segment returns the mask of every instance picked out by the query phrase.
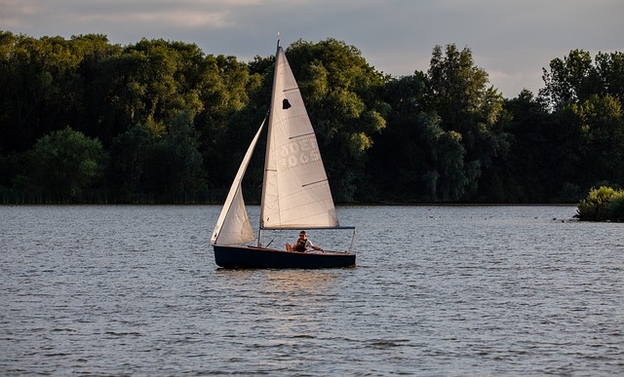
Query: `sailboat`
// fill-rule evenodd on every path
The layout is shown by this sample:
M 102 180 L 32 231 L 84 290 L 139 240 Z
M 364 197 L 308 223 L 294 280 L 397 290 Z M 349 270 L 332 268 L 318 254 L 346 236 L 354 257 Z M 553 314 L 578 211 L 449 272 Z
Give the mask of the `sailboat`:
M 322 268 L 349 267 L 355 265 L 356 255 L 351 251 L 355 234 L 355 226 L 340 226 L 326 173 L 320 154 L 316 137 L 296 81 L 283 49 L 278 40 L 275 64 L 270 109 L 251 142 L 243 159 L 229 191 L 211 237 L 216 265 L 226 268 Z M 352 229 L 351 243 L 347 251 L 326 251 L 319 253 L 293 251 L 268 247 L 262 243 L 262 230 L 277 230 L 281 229 L 292 230 L 315 229 Z M 257 143 L 266 124 L 267 136 L 258 232 L 256 239 L 244 202 L 241 184 Z

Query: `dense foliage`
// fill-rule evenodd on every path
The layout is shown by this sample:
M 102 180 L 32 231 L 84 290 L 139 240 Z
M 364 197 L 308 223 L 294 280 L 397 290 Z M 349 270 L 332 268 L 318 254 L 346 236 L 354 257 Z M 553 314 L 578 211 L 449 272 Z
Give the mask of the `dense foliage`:
M 577 213 L 579 220 L 586 221 L 624 221 L 624 190 L 616 190 L 610 187 L 601 186 L 598 189 L 592 188 L 586 198 L 580 201 Z
M 536 95 L 526 90 L 507 100 L 489 82 L 487 72 L 477 66 L 468 47 L 460 50 L 454 44 L 434 47 L 428 71 L 398 78 L 382 74 L 369 65 L 358 49 L 331 38 L 317 43 L 297 41 L 285 51 L 300 85 L 317 135 L 336 200 L 347 202 L 578 202 L 591 187 L 605 185 L 618 188 L 624 185 L 624 53 L 598 53 L 594 59 L 586 51 L 574 50 L 567 57 L 553 59 L 543 75 L 545 87 Z M 257 57 L 249 63 L 240 62 L 234 57 L 207 55 L 194 44 L 146 39 L 127 46 L 112 44 L 102 35 L 33 38 L 0 30 L 0 200 L 5 203 L 107 202 L 112 203 L 170 203 L 221 202 L 252 136 L 268 110 L 274 57 Z M 245 184 L 248 199 L 258 200 L 263 158 L 261 154 L 252 160 Z

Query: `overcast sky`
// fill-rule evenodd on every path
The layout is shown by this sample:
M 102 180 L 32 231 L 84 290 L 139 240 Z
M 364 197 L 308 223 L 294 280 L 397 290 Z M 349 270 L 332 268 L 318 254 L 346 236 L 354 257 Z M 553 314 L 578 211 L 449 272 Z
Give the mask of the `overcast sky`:
M 314 43 L 331 37 L 358 48 L 366 60 L 379 71 L 396 76 L 411 75 L 415 70 L 427 71 L 434 46 L 454 43 L 461 49 L 467 46 L 472 52 L 475 64 L 488 72 L 491 84 L 500 90 L 506 98 L 515 98 L 524 87 L 535 93 L 543 87 L 542 70 L 554 58 L 566 56 L 572 49 L 584 49 L 594 56 L 598 52 L 624 51 L 624 0 L 210 0 L 0 0 L 0 30 L 36 37 L 59 35 L 68 38 L 74 35 L 95 33 L 107 35 L 110 42 L 124 45 L 136 43 L 142 38 L 181 41 L 198 45 L 207 54 L 235 55 L 239 60 L 249 61 L 255 56 L 273 55 L 278 31 L 284 47 L 300 38 Z

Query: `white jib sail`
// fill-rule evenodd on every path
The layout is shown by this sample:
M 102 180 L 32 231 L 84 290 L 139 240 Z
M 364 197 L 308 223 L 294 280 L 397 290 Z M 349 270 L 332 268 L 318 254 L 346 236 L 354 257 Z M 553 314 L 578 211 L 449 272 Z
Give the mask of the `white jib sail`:
M 254 232 L 251 226 L 244 202 L 242 191 L 241 183 L 258 140 L 265 122 L 263 121 L 251 143 L 245 155 L 229 191 L 213 232 L 211 243 L 219 245 L 229 245 L 250 242 L 255 239 Z
M 297 228 L 334 227 L 339 225 L 329 185 L 314 132 L 296 81 L 282 48 L 278 45 L 269 121 L 261 211 L 261 228 Z

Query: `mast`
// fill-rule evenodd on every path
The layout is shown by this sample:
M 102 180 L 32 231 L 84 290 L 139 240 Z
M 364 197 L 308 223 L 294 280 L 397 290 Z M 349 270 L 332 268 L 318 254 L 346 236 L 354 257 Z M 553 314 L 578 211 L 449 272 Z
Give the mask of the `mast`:
M 275 95 L 276 85 L 278 78 L 278 70 L 279 66 L 278 61 L 279 52 L 281 48 L 280 39 L 278 39 L 276 48 L 274 68 L 274 74 L 271 93 L 271 99 L 268 118 L 269 120 L 267 128 L 267 134 L 263 175 L 263 182 L 261 200 L 260 208 L 258 246 L 260 246 L 261 238 L 260 237 L 264 222 L 265 206 L 267 175 L 270 157 L 272 134 L 272 128 L 273 111 L 275 104 Z

